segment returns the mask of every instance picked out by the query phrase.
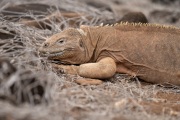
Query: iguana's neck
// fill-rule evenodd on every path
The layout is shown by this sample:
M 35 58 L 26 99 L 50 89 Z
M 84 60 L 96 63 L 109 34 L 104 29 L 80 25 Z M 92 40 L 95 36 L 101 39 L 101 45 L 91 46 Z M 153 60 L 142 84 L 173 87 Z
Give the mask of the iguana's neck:
M 85 27 L 87 28 L 83 28 L 83 29 L 86 33 L 87 34 L 84 40 L 83 41 L 85 45 L 86 49 L 85 47 L 86 51 L 86 54 L 89 59 L 89 62 L 91 62 L 93 58 L 93 56 L 96 51 L 97 46 L 99 41 L 103 39 L 101 38 L 105 35 L 101 32 L 103 32 L 102 28 L 98 27 Z

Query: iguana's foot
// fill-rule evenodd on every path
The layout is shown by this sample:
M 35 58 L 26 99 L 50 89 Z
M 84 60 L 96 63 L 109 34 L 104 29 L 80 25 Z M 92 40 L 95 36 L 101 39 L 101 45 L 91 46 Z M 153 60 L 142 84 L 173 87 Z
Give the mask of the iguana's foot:
M 119 64 L 117 68 L 117 71 L 115 72 L 120 73 L 124 73 L 129 75 L 133 77 L 136 77 L 137 75 L 135 72 L 129 69 L 123 65 L 121 64 Z
M 85 78 L 82 78 L 75 80 L 76 83 L 82 85 L 99 85 L 103 83 L 103 81 L 101 80 L 95 79 Z
M 52 63 L 52 65 L 53 69 L 54 69 L 59 72 L 65 74 L 79 75 L 78 74 L 78 72 L 79 66 L 71 65 L 60 65 Z

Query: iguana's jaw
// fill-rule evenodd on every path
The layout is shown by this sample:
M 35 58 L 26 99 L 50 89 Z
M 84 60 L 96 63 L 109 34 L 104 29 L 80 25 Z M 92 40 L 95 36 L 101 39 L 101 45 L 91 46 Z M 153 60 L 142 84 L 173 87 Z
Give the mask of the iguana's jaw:
M 55 53 L 50 53 L 42 54 L 39 56 L 46 57 L 48 58 L 46 59 L 53 63 L 60 64 L 67 64 L 65 65 L 69 64 L 67 65 L 74 64 L 80 64 L 78 62 L 80 61 L 81 63 L 81 59 L 78 59 L 78 57 L 76 58 L 75 56 L 79 56 L 73 52 L 75 51 L 61 51 L 63 52 Z
M 60 51 L 62 52 L 54 53 L 47 52 L 45 53 L 40 53 L 40 56 L 44 57 L 48 57 L 48 59 L 50 59 L 54 57 L 60 56 L 64 54 L 64 51 Z
M 40 52 L 40 56 L 45 57 L 46 57 L 50 60 L 57 60 L 62 61 L 59 59 L 67 58 L 65 57 L 69 56 L 73 54 L 73 49 L 69 49 L 56 51 L 49 51 L 41 49 L 39 50 Z

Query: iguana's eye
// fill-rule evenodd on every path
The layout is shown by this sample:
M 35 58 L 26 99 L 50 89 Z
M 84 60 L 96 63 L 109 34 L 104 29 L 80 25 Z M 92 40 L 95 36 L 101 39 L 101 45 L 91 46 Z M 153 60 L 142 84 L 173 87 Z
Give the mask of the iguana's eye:
M 82 46 L 83 48 L 83 42 L 80 40 L 79 44 L 81 48 Z
M 59 40 L 58 39 L 58 43 L 63 44 L 65 41 L 65 39 L 63 38 Z

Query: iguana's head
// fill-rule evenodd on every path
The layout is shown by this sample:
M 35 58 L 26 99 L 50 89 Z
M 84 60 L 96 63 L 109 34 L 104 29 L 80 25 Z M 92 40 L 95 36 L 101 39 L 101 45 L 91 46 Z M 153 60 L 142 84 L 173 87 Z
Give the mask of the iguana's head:
M 40 48 L 39 51 L 41 56 L 48 57 L 48 59 L 53 60 L 60 61 L 60 63 L 71 64 L 81 64 L 87 62 L 87 60 L 90 58 L 87 58 L 85 47 L 83 41 L 84 38 L 85 40 L 86 35 L 84 31 L 82 29 L 78 29 L 70 28 L 68 29 L 63 31 L 59 33 L 52 36 L 46 40 Z

